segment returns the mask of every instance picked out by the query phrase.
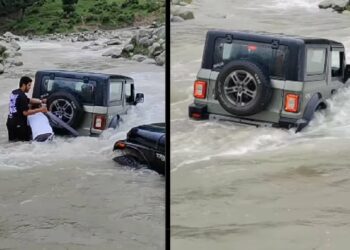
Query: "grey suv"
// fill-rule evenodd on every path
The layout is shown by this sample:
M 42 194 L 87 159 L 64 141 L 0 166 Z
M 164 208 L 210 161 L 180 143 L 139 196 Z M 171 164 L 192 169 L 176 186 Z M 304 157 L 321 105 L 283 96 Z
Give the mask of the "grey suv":
M 316 110 L 326 108 L 326 100 L 340 88 L 344 86 L 349 76 L 349 65 L 346 65 L 344 47 L 341 43 L 327 39 L 290 36 L 277 34 L 237 31 L 214 30 L 208 32 L 202 60 L 202 65 L 194 85 L 194 103 L 189 106 L 189 116 L 194 119 L 217 119 L 255 125 L 280 126 L 289 128 L 295 126 L 298 132 L 308 124 Z
M 33 94 L 33 98 L 47 98 L 47 106 L 49 111 L 71 127 L 77 130 L 80 135 L 97 135 L 107 128 L 116 128 L 120 120 L 120 115 L 126 114 L 129 107 L 138 103 L 143 102 L 144 96 L 141 92 L 135 95 L 134 82 L 132 78 L 120 75 L 69 71 L 59 70 L 45 70 L 36 72 Z M 63 128 L 56 124 L 52 124 L 56 133 L 63 132 Z

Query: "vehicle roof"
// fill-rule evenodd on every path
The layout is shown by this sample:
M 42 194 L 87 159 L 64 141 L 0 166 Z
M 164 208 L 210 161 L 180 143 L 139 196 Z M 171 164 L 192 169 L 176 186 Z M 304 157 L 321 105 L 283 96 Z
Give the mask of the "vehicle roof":
M 261 31 L 247 31 L 243 30 L 241 31 L 219 30 L 210 30 L 207 35 L 213 35 L 213 36 L 226 34 L 230 34 L 240 39 L 247 40 L 258 40 L 262 42 L 268 42 L 273 39 L 277 39 L 287 44 L 289 43 L 320 44 L 324 44 L 341 47 L 345 47 L 342 43 L 332 40 L 321 38 L 310 37 L 306 37 L 294 35 L 288 35 L 280 33 L 272 33 Z
M 69 74 L 70 75 L 74 75 L 80 77 L 84 77 L 88 76 L 97 78 L 108 79 L 112 77 L 113 78 L 119 78 L 127 80 L 134 80 L 131 78 L 126 76 L 114 74 L 101 73 L 85 72 L 74 71 L 60 70 L 39 70 L 41 71 L 37 71 L 37 73 L 45 73 L 61 75 Z

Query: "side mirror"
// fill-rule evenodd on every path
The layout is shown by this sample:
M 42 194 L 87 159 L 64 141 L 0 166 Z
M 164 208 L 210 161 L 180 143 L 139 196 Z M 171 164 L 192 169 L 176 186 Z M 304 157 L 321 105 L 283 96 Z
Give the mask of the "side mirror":
M 134 105 L 136 105 L 138 103 L 143 103 L 144 101 L 144 94 L 142 93 L 137 93 L 135 99 Z
M 350 65 L 348 64 L 347 64 L 344 71 L 344 79 L 343 80 L 345 84 L 350 77 Z

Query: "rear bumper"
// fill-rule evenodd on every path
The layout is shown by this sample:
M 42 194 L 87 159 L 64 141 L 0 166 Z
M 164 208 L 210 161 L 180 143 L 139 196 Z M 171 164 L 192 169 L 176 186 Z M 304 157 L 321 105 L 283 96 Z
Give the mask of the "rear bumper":
M 246 118 L 246 117 L 232 115 L 232 116 L 223 115 L 215 114 L 209 114 L 208 112 L 207 105 L 201 104 L 192 103 L 189 107 L 189 117 L 196 120 L 205 120 L 203 119 L 218 120 L 229 121 L 237 123 L 251 125 L 255 126 L 276 127 L 290 128 L 293 127 L 299 127 L 303 128 L 307 125 L 307 121 L 303 120 L 304 119 L 299 119 L 280 117 L 279 121 L 275 123 L 259 120 Z

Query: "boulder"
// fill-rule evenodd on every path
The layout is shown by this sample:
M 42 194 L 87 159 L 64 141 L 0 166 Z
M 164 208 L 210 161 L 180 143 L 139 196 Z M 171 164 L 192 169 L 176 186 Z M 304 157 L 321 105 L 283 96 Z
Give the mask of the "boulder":
M 138 44 L 144 47 L 148 47 L 152 45 L 153 41 L 150 39 L 146 37 L 144 37 L 140 39 Z
M 110 49 L 106 51 L 101 55 L 104 56 L 110 56 L 114 58 L 116 58 L 121 57 L 122 51 L 122 49 L 118 48 L 112 48 L 114 49 Z
M 321 2 L 320 2 L 318 6 L 323 9 L 332 8 L 337 11 L 340 12 L 344 11 L 345 10 L 347 5 L 349 4 L 349 0 L 325 0 Z
M 154 36 L 157 36 L 158 39 L 165 39 L 166 35 L 165 27 L 163 26 L 159 28 L 154 30 L 153 33 Z
M 21 48 L 19 44 L 13 41 L 11 42 L 10 43 L 10 47 L 14 49 L 16 51 L 20 50 Z
M 123 51 L 128 52 L 130 52 L 134 50 L 134 45 L 130 44 L 129 44 L 125 45 L 125 47 L 123 49 Z
M 172 8 L 172 12 L 173 16 L 178 16 L 184 19 L 184 20 L 193 19 L 194 17 L 194 16 L 193 12 L 184 7 L 180 7 L 176 8 Z
M 165 50 L 164 52 L 160 54 L 160 55 L 155 58 L 156 64 L 160 66 L 164 65 L 165 63 Z
M 172 22 L 183 22 L 184 20 L 182 17 L 178 16 L 174 16 L 169 20 Z
M 143 61 L 142 62 L 142 63 L 147 64 L 156 64 L 156 61 L 154 59 L 148 58 Z
M 138 54 L 137 54 L 133 56 L 132 57 L 131 59 L 136 61 L 141 62 L 147 59 L 146 56 Z
M 161 54 L 163 49 L 162 50 L 162 46 L 158 43 L 154 43 L 150 48 L 149 46 L 149 55 L 150 57 L 154 57 L 159 55 Z
M 23 64 L 23 62 L 15 59 L 6 59 L 5 62 L 5 64 L 9 64 L 10 67 L 15 66 L 22 66 Z
M 119 39 L 113 39 L 106 42 L 106 43 L 108 46 L 113 45 L 118 45 L 122 44 L 122 41 Z
M 20 39 L 20 37 L 15 35 L 10 32 L 5 32 L 3 35 L 4 37 L 19 41 Z
M 345 10 L 347 5 L 349 4 L 349 0 L 334 0 L 332 6 L 333 9 L 339 12 L 341 12 Z

